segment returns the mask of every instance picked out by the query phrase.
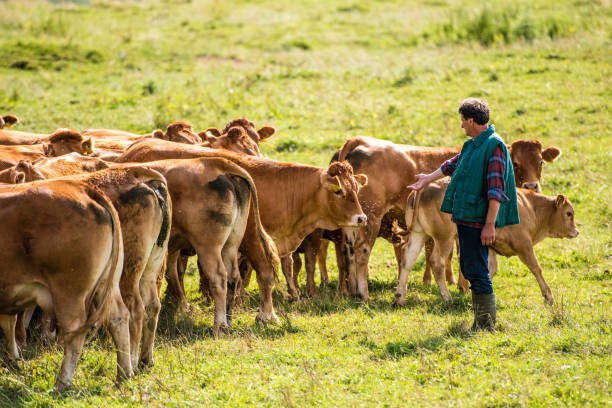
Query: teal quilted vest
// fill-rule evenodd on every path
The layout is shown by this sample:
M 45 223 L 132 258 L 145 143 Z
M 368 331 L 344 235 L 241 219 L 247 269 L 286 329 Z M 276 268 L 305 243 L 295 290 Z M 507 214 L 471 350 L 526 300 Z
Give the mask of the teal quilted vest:
M 485 223 L 488 209 L 487 186 L 487 172 L 488 162 L 497 146 L 501 147 L 506 156 L 506 165 L 504 178 L 505 186 L 504 194 L 510 199 L 501 204 L 496 220 L 496 228 L 519 223 L 517 200 L 514 174 L 511 161 L 505 143 L 495 132 L 494 125 L 490 125 L 487 129 L 475 138 L 467 141 L 463 145 L 457 165 L 446 192 L 441 208 L 442 212 L 451 213 L 454 219 L 471 222 Z

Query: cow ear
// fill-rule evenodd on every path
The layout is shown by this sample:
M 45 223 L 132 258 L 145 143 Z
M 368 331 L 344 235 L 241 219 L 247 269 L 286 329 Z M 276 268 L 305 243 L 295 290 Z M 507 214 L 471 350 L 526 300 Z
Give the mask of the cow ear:
M 564 195 L 560 194 L 556 197 L 555 204 L 555 208 L 559 208 L 567 199 L 568 198 Z
M 84 154 L 87 155 L 93 154 L 94 142 L 93 138 L 91 137 L 87 137 L 81 144 Z
M 153 138 L 164 139 L 165 139 L 165 135 L 163 131 L 159 129 L 157 129 L 153 131 L 152 136 Z
M 42 144 L 44 155 L 49 157 L 54 156 L 54 150 L 52 144 L 48 143 L 44 143 Z
M 368 178 L 367 175 L 363 174 L 355 174 L 354 177 L 360 188 L 366 186 L 368 182 Z
M 560 149 L 554 146 L 551 146 L 546 149 L 542 151 L 542 156 L 545 161 L 551 163 L 555 161 L 561 154 L 562 153 Z
M 25 173 L 20 171 L 18 171 L 14 173 L 12 179 L 13 184 L 21 184 L 25 182 Z
M 204 140 L 204 136 L 202 136 L 202 133 L 206 134 L 207 137 L 217 137 L 221 136 L 221 132 L 218 128 L 212 127 L 208 128 L 203 132 L 200 132 L 199 136 L 200 135 Z
M 10 128 L 20 122 L 17 116 L 13 115 L 7 115 L 3 117 L 3 119 L 5 123 L 5 127 Z
M 263 142 L 275 134 L 276 131 L 274 127 L 269 126 L 265 126 L 263 127 L 257 131 L 258 134 L 260 139 L 260 143 Z
M 342 189 L 339 181 L 337 177 L 330 176 L 327 170 L 325 172 L 321 174 L 321 182 L 324 188 L 326 188 L 336 193 L 340 191 Z

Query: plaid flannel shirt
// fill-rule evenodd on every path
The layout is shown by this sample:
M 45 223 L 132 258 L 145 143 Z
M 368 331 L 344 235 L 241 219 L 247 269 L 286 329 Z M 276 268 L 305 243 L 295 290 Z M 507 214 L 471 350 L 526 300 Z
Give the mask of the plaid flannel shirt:
M 504 181 L 506 161 L 506 156 L 501 148 L 498 146 L 489 160 L 487 168 L 487 182 L 488 186 L 487 195 L 488 200 L 495 199 L 501 203 L 509 200 L 507 196 L 504 193 L 505 185 Z M 456 168 L 460 154 L 459 154 L 443 163 L 440 169 L 444 175 L 451 176 Z M 452 218 L 452 221 L 458 224 L 474 228 L 483 228 L 484 224 L 476 222 L 468 222 Z

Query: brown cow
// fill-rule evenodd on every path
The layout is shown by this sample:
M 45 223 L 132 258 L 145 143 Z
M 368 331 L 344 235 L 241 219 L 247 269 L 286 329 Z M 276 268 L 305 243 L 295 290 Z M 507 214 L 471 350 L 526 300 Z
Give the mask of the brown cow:
M 266 159 L 234 154 L 227 152 L 207 150 L 201 147 L 160 143 L 153 145 L 140 143 L 131 147 L 117 161 L 149 161 L 157 159 L 199 157 L 224 157 L 244 168 L 251 176 L 255 183 L 260 204 L 262 223 L 274 241 L 281 256 L 288 255 L 297 248 L 306 235 L 318 228 L 333 229 L 340 227 L 356 227 L 365 223 L 366 219 L 357 198 L 359 188 L 358 179 L 364 186 L 367 182 L 367 177 L 360 175 L 353 176 L 352 167 L 347 163 L 334 163 L 326 169 L 301 164 L 281 163 Z M 256 239 L 254 226 L 250 215 L 245 237 L 242 242 L 241 251 L 247 258 L 256 271 L 261 295 L 261 307 L 257 320 L 265 322 L 277 320 L 272 304 L 271 291 L 274 279 L 276 265 L 272 265 L 255 243 Z M 287 281 L 292 282 L 291 275 Z
M 243 129 L 247 135 L 257 146 L 267 140 L 275 134 L 276 130 L 274 127 L 269 126 L 265 126 L 258 130 L 256 130 L 255 123 L 249 120 L 246 117 L 234 119 L 227 123 L 224 129 L 220 131 L 216 128 L 209 128 L 199 134 L 204 141 L 215 142 L 210 138 L 215 138 L 227 134 L 231 128 L 237 127 Z M 223 146 L 212 145 L 212 147 L 218 148 Z
M 216 149 L 222 149 L 235 152 L 236 153 L 245 154 L 253 156 L 261 156 L 258 144 L 254 141 L 242 127 L 235 126 L 230 128 L 224 133 L 211 132 L 210 128 L 200 134 L 204 142 L 199 145 L 203 147 L 208 147 Z
M 25 160 L 21 160 L 13 167 L 0 171 L 0 182 L 15 184 L 19 184 L 15 180 L 19 173 L 25 174 L 25 181 L 30 181 L 55 178 L 77 174 L 86 173 L 90 173 L 108 168 L 108 163 L 96 157 L 84 156 L 74 153 L 70 154 L 58 157 L 50 158 L 42 158 L 32 162 Z
M 508 226 L 496 230 L 494 243 L 489 250 L 489 268 L 491 276 L 495 274 L 497 267 L 496 252 L 507 257 L 517 255 L 535 276 L 546 302 L 552 304 L 554 299 L 550 288 L 542 275 L 542 269 L 532 248 L 546 237 L 561 238 L 573 238 L 579 235 L 574 220 L 574 209 L 565 195 L 550 197 L 528 190 L 518 188 L 517 193 L 520 224 Z M 408 274 L 421 250 L 427 236 L 434 239 L 434 247 L 431 257 L 432 268 L 443 300 L 451 300 L 444 277 L 444 261 L 452 250 L 457 231 L 450 214 L 440 212 L 440 207 L 449 181 L 440 181 L 426 186 L 420 193 L 409 197 L 406 214 L 406 223 L 410 232 L 408 242 L 402 246 L 402 261 L 400 269 L 400 276 L 396 292 L 395 304 L 403 305 L 405 301 L 406 285 Z
M 170 237 L 167 278 L 170 290 L 178 291 L 184 298 L 184 292 L 177 279 L 176 265 L 180 249 L 193 248 L 198 256 L 198 262 L 207 280 L 215 305 L 214 332 L 229 327 L 235 288 L 240 284 L 237 253 L 248 223 L 250 202 L 252 198 L 253 229 L 256 235 L 251 237 L 253 245 L 259 247 L 268 262 L 279 262 L 274 244 L 263 228 L 259 214 L 259 203 L 255 185 L 250 175 L 243 169 L 230 161 L 214 157 L 183 160 L 164 160 L 146 163 L 145 166 L 157 170 L 166 177 L 174 208 L 172 227 Z
M 110 330 L 117 348 L 118 379 L 133 375 L 129 354 L 128 313 L 121 299 L 119 281 L 123 259 L 123 248 L 118 215 L 108 197 L 94 186 L 78 180 L 54 180 L 0 187 L 0 237 L 0 304 L 0 313 L 13 315 L 34 304 L 55 315 L 64 340 L 64 360 L 55 384 L 56 390 L 62 390 L 70 386 L 86 335 L 88 330 L 110 313 Z M 14 318 L 8 324 L 1 325 L 9 331 L 6 338 L 14 338 Z M 12 349 L 13 358 L 18 357 Z
M 13 171 L 25 174 L 27 181 L 38 180 L 71 174 L 70 179 L 78 179 L 97 187 L 109 197 L 117 211 L 120 221 L 125 254 L 120 286 L 122 298 L 130 313 L 130 345 L 132 366 L 153 364 L 153 346 L 159 313 L 161 304 L 157 287 L 157 279 L 166 253 L 170 229 L 171 205 L 164 177 L 156 171 L 138 166 L 125 164 L 101 171 L 95 172 L 97 166 L 89 167 L 83 166 L 84 162 L 70 163 L 58 157 L 36 166 L 26 162 L 19 163 Z M 139 362 L 139 348 L 142 337 L 142 345 Z M 86 158 L 97 164 L 95 158 Z M 94 172 L 94 174 L 80 174 Z
M 0 171 L 17 164 L 21 160 L 28 160 L 33 161 L 46 156 L 54 157 L 60 156 L 74 152 L 85 155 L 93 153 L 93 145 L 94 143 L 92 138 L 85 138 L 77 132 L 69 129 L 58 129 L 48 137 L 47 141 L 39 144 L 33 145 L 0 146 Z

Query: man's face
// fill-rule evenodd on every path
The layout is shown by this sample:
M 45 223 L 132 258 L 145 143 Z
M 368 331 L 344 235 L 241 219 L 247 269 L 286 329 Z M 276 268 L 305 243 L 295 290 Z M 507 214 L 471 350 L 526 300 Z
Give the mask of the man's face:
M 474 122 L 473 118 L 465 119 L 462 114 L 461 117 L 461 128 L 463 128 L 467 136 L 473 136 Z

